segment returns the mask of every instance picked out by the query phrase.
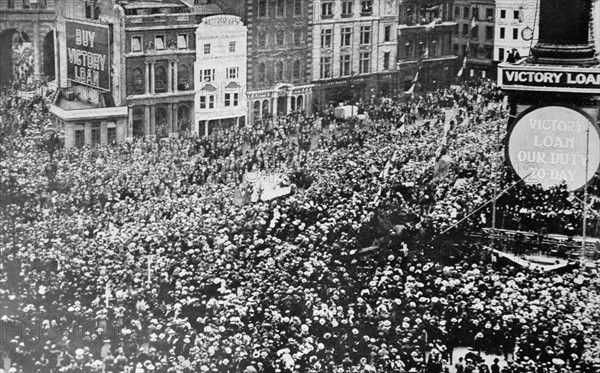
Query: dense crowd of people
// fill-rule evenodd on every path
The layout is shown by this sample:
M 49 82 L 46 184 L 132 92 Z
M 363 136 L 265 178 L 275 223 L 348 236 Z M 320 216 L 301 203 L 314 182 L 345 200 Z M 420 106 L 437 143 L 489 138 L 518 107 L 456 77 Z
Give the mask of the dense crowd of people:
M 451 361 L 453 348 L 471 345 L 475 350 L 504 354 L 510 363 L 501 366 L 504 372 L 592 373 L 600 370 L 600 300 L 598 275 L 584 270 L 561 274 L 522 270 L 500 265 L 488 252 L 466 244 L 461 259 L 445 267 L 424 255 L 430 238 L 452 227 L 491 197 L 496 162 L 502 162 L 496 136 L 503 136 L 505 117 L 499 92 L 491 81 L 481 81 L 402 100 L 386 100 L 361 106 L 369 121 L 324 125 L 323 116 L 298 114 L 272 120 L 261 127 L 216 131 L 206 138 L 182 138 L 160 143 L 140 139 L 111 147 L 59 149 L 52 155 L 58 171 L 49 178 L 44 170 L 50 159 L 45 149 L 25 135 L 3 138 L 0 162 L 0 205 L 2 213 L 3 268 L 0 291 L 3 352 L 13 365 L 10 372 L 232 372 L 419 372 L 440 373 L 457 364 L 463 372 L 491 370 L 474 355 L 462 362 Z M 292 194 L 277 199 L 253 202 L 245 197 L 254 181 L 247 175 L 257 172 L 286 174 L 294 185 Z M 471 230 L 485 225 L 490 213 L 484 210 L 458 227 Z

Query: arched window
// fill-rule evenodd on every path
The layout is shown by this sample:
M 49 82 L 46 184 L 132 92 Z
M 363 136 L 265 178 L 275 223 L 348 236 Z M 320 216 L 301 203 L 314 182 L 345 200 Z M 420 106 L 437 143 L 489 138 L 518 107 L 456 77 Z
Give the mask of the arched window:
M 186 105 L 181 105 L 178 109 L 178 121 L 177 125 L 180 132 L 184 132 L 189 131 L 190 127 L 190 122 L 189 107 Z
M 292 96 L 291 95 L 290 102 L 290 110 L 292 111 L 296 111 L 296 97 Z
M 168 131 L 167 114 L 165 109 L 161 107 L 160 107 L 156 109 L 155 114 L 155 135 L 160 138 L 168 136 Z
M 181 91 L 183 91 L 191 89 L 191 88 L 189 84 L 189 70 L 187 66 L 185 65 L 180 65 L 178 66 L 177 77 L 178 80 L 177 85 L 177 89 Z
M 260 63 L 258 67 L 258 81 L 261 82 L 265 82 L 266 80 L 266 66 L 264 63 Z
M 296 80 L 300 80 L 301 72 L 301 65 L 300 60 L 296 60 L 293 65 L 293 79 Z
M 269 113 L 269 100 L 265 99 L 262 103 L 262 117 L 266 117 Z
M 143 72 L 141 68 L 136 68 L 132 70 L 131 81 L 131 92 L 129 93 L 136 94 L 143 94 L 144 92 L 144 81 Z
M 304 109 L 304 99 L 303 95 L 299 95 L 297 98 L 296 103 L 296 110 L 300 111 Z
M 134 107 L 132 113 L 132 121 L 133 133 L 133 137 L 140 137 L 144 135 L 144 111 L 143 109 L 139 107 Z
M 161 66 L 157 66 L 155 72 L 155 92 L 158 93 L 163 93 L 167 91 L 167 75 L 165 67 Z
M 276 64 L 276 78 L 278 82 L 280 82 L 284 80 L 284 65 L 282 61 L 277 61 Z
M 260 109 L 261 105 L 260 101 L 256 100 L 253 104 L 253 118 L 256 119 L 260 118 Z

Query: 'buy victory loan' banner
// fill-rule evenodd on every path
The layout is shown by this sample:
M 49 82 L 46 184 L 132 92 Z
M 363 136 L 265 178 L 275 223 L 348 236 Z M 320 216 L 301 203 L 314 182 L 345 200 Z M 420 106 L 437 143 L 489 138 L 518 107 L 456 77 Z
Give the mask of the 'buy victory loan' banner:
M 89 86 L 95 88 L 108 91 L 110 90 L 110 67 L 109 26 L 105 25 L 75 21 L 66 21 L 67 72 L 67 78 L 71 81 Z

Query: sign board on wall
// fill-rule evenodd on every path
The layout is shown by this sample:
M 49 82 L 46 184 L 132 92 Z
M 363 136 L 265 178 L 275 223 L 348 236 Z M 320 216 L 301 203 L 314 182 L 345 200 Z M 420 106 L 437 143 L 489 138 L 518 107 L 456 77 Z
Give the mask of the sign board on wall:
M 576 190 L 586 185 L 600 168 L 600 130 L 591 117 L 581 110 L 564 106 L 545 106 L 531 108 L 519 115 L 508 135 L 507 157 L 515 172 L 529 184 L 540 184 L 545 190 L 565 182 L 568 190 Z
M 585 93 L 600 94 L 600 69 L 554 66 L 550 68 L 547 66 L 521 66 L 517 64 L 510 64 L 506 63 L 499 66 L 499 84 L 503 89 L 508 90 L 542 91 L 555 92 Z
M 73 82 L 89 86 L 98 89 L 107 91 L 111 91 L 110 78 L 110 45 L 109 38 L 110 30 L 108 25 L 70 20 L 66 21 L 67 74 L 67 78 Z

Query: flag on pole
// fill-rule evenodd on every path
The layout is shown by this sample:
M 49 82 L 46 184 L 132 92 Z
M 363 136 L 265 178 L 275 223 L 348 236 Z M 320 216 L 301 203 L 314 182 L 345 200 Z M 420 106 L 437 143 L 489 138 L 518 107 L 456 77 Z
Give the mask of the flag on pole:
M 467 55 L 465 55 L 462 66 L 457 75 L 459 77 L 461 77 L 463 75 L 465 68 L 466 70 L 467 59 Z
M 472 19 L 470 25 L 470 29 L 472 30 L 477 26 L 475 18 L 476 17 L 472 17 Z
M 425 26 L 425 30 L 428 32 L 433 31 L 433 28 L 434 30 L 436 24 L 436 20 L 434 19 L 433 21 L 426 25 Z

